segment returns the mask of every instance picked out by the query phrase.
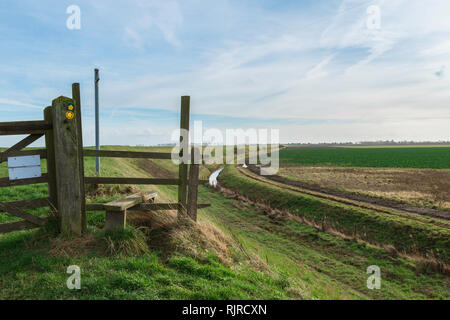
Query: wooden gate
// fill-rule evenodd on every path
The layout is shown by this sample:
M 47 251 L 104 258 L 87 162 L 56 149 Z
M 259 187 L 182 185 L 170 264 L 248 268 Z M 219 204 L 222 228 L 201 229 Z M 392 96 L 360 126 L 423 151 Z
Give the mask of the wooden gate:
M 193 220 L 197 220 L 197 209 L 209 206 L 208 204 L 197 204 L 198 184 L 207 181 L 199 181 L 199 164 L 191 163 L 189 171 L 188 163 L 179 163 L 179 179 L 111 177 L 84 177 L 84 157 L 108 157 L 131 158 L 171 159 L 171 153 L 120 151 L 92 150 L 83 149 L 81 114 L 80 89 L 79 84 L 75 82 L 72 86 L 72 98 L 60 97 L 53 100 L 52 105 L 44 110 L 44 120 L 38 121 L 12 122 L 0 123 L 0 135 L 18 135 L 29 134 L 26 138 L 0 154 L 0 162 L 6 161 L 11 157 L 16 157 L 30 155 L 39 155 L 41 159 L 47 159 L 47 173 L 39 177 L 14 180 L 10 177 L 0 178 L 0 187 L 4 187 L 42 183 L 48 183 L 49 198 L 44 198 L 0 203 L 0 212 L 5 212 L 24 219 L 24 221 L 0 224 L 0 233 L 41 227 L 47 220 L 28 213 L 23 210 L 49 206 L 59 217 L 61 232 L 79 235 L 87 230 L 86 211 L 93 210 L 101 210 L 105 208 L 103 204 L 86 204 L 85 195 L 85 184 L 121 184 L 178 185 L 178 203 L 141 203 L 131 209 L 136 210 L 166 210 L 177 209 L 180 216 L 185 214 Z M 190 97 L 181 97 L 181 114 L 180 129 L 189 130 L 189 119 Z M 21 150 L 44 135 L 46 148 L 34 150 Z M 184 151 L 189 149 L 189 141 L 180 137 L 180 145 Z M 192 157 L 198 151 L 193 148 Z
M 48 147 L 51 142 L 53 134 L 52 124 L 48 117 L 49 115 L 47 108 L 44 112 L 44 120 L 34 121 L 12 122 L 4 122 L 0 123 L 0 135 L 22 135 L 27 134 L 28 136 L 5 151 L 0 153 L 0 163 L 6 162 L 10 158 L 36 155 L 42 159 L 47 159 L 47 173 L 38 177 L 23 179 L 18 179 L 10 180 L 10 177 L 4 177 L 0 178 L 0 187 L 20 186 L 41 183 L 48 183 L 49 193 L 49 197 L 44 198 L 7 202 L 0 202 L 0 211 L 23 219 L 22 221 L 0 224 L 0 233 L 37 228 L 45 224 L 46 220 L 29 213 L 23 210 L 50 206 L 51 210 L 56 210 L 56 203 L 53 197 L 55 193 L 55 187 L 52 183 L 54 176 L 54 171 L 52 167 L 54 164 L 54 149 Z M 25 152 L 23 149 L 45 135 L 46 143 L 46 149 L 27 150 Z

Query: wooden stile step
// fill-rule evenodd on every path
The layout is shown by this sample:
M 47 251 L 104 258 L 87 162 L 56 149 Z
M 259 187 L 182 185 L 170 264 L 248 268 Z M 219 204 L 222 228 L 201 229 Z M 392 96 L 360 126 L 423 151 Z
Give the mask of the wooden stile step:
M 154 193 L 139 193 L 128 196 L 124 198 L 112 201 L 107 203 L 103 205 L 105 210 L 110 211 L 123 211 L 141 203 L 146 203 L 153 199 L 157 198 L 157 193 L 153 192 Z

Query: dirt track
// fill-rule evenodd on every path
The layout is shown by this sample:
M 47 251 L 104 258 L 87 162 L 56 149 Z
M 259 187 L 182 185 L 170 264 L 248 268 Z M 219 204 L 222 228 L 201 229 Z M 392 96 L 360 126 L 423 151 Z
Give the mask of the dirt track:
M 279 187 L 293 191 L 302 193 L 317 197 L 334 201 L 354 206 L 388 214 L 395 214 L 394 210 L 401 213 L 415 214 L 439 219 L 450 220 L 450 213 L 448 212 L 425 208 L 415 207 L 389 200 L 362 195 L 347 193 L 334 190 L 330 190 L 312 186 L 306 184 L 298 181 L 293 181 L 277 175 L 271 176 L 260 176 L 259 168 L 254 166 L 248 166 L 251 173 L 239 167 L 237 168 L 239 172 L 250 178 Z M 442 227 L 449 228 L 448 224 L 442 224 L 437 222 L 432 224 Z M 415 219 L 410 215 L 408 216 L 412 219 Z

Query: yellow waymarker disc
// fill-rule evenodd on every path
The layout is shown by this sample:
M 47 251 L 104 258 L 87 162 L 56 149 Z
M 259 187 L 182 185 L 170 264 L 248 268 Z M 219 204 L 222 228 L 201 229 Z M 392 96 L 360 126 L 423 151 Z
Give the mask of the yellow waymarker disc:
M 68 108 L 68 110 L 72 111 L 74 109 L 73 105 L 69 105 Z
M 67 111 L 65 115 L 66 117 L 66 118 L 70 120 L 74 118 L 74 113 L 72 111 L 68 111 L 68 113 Z

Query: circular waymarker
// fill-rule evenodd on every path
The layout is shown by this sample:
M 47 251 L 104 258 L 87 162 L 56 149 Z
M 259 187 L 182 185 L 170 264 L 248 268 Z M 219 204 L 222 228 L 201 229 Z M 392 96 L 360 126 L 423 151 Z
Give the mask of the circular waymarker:
M 70 111 L 69 111 L 65 113 L 66 118 L 70 120 L 74 118 L 74 112 Z
M 73 105 L 69 105 L 68 108 L 68 110 L 72 111 L 74 109 Z

